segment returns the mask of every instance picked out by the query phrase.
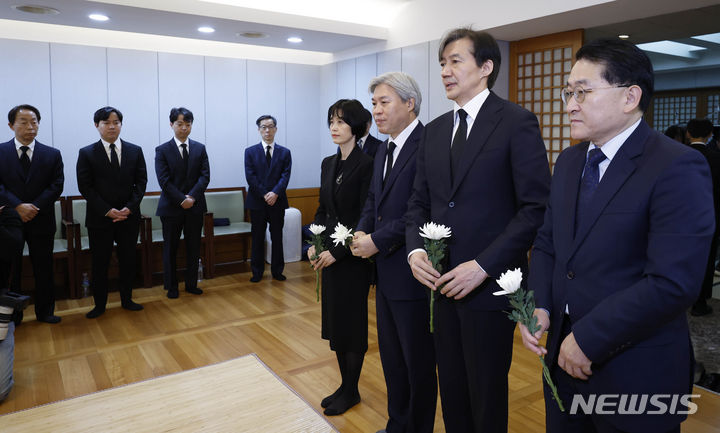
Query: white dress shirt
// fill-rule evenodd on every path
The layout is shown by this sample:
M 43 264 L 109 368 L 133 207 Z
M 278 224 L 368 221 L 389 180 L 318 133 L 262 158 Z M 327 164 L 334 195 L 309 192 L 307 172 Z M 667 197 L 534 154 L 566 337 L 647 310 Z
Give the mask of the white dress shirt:
M 185 143 L 187 146 L 187 150 L 189 156 L 190 150 L 189 137 L 185 142 L 180 141 L 177 137 L 173 137 L 174 140 L 181 156 L 181 158 L 183 153 L 182 144 Z
M 263 141 L 262 140 L 263 149 L 263 153 L 265 153 L 267 152 L 267 148 L 270 147 L 270 154 L 272 158 L 274 152 L 274 148 L 275 142 L 271 143 L 267 143 Z
M 466 111 L 467 115 L 466 119 L 467 125 L 467 133 L 466 138 L 468 137 L 475 120 L 480 110 L 490 93 L 489 89 L 486 89 L 482 91 L 465 104 L 465 106 L 461 107 L 455 102 L 453 107 L 454 115 L 454 125 L 451 140 L 451 144 L 459 125 L 459 117 L 458 112 L 461 108 Z
M 119 137 L 115 144 L 115 151 L 117 155 L 118 159 L 118 163 L 121 164 L 121 159 L 122 147 Z M 105 151 L 110 162 L 111 160 L 112 162 L 111 155 L 110 143 L 101 138 L 101 141 L 105 149 Z
M 36 141 L 34 140 L 28 145 L 29 149 L 27 152 L 28 157 L 30 161 L 32 161 L 32 157 L 34 150 L 34 148 Z M 21 143 L 15 138 L 14 140 L 16 148 L 18 154 L 18 158 L 22 157 L 23 151 L 22 153 L 21 147 L 26 145 Z
M 394 138 L 390 135 L 388 142 L 393 142 L 396 146 L 393 152 L 393 165 L 396 161 L 397 157 L 400 153 L 404 144 L 408 138 L 419 122 L 420 121 L 416 118 L 399 134 Z M 385 166 L 385 171 L 383 171 L 383 179 L 385 174 L 387 171 L 387 155 L 384 168 Z

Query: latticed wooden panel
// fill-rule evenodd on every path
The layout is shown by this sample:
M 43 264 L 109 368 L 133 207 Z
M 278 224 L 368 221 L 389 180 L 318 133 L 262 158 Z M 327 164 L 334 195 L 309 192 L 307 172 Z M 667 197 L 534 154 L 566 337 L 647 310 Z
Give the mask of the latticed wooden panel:
M 713 123 L 715 125 L 720 124 L 720 93 L 716 94 L 708 95 L 707 109 L 708 117 Z
M 548 155 L 549 162 L 552 169 L 560 152 L 572 144 L 568 119 L 560 95 L 561 90 L 565 88 L 573 63 L 573 57 L 582 42 L 582 31 L 573 31 L 525 40 L 511 43 L 511 56 L 510 99 L 530 111 L 536 114 Z
M 693 95 L 680 95 L 676 96 L 655 96 L 653 106 L 653 126 L 655 130 L 662 132 L 670 126 L 677 124 L 686 124 L 688 121 L 697 117 L 698 106 L 697 96 Z

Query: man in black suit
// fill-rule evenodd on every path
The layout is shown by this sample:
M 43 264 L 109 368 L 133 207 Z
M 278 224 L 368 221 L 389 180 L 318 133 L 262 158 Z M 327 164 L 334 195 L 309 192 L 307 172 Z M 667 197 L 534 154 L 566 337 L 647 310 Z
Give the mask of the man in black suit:
M 120 111 L 112 107 L 104 107 L 97 110 L 94 115 L 94 123 L 101 137 L 99 141 L 80 149 L 77 164 L 77 178 L 79 191 L 87 202 L 86 218 L 92 262 L 92 285 L 95 308 L 86 314 L 86 318 L 96 318 L 105 312 L 108 290 L 108 270 L 114 242 L 117 244 L 117 254 L 119 265 L 120 295 L 123 308 L 133 311 L 143 310 L 142 306 L 132 301 L 132 287 L 136 273 L 135 252 L 138 238 L 140 219 L 140 203 L 145 192 L 147 181 L 146 165 L 141 147 L 123 140 L 119 139 L 123 117 Z
M 23 222 L 23 240 L 27 242 L 35 280 L 35 313 L 38 321 L 49 323 L 58 323 L 62 319 L 54 314 L 53 251 L 56 224 L 54 206 L 63 189 L 64 179 L 62 158 L 60 152 L 35 140 L 38 130 L 41 116 L 38 109 L 29 105 L 19 105 L 10 110 L 8 114 L 9 127 L 15 132 L 15 138 L 0 145 L 0 205 L 15 209 Z M 12 286 L 19 288 L 21 277 L 22 252 L 14 261 Z M 7 281 L 0 281 L 4 288 Z
M 246 179 L 249 187 L 245 205 L 250 210 L 252 243 L 251 250 L 251 264 L 252 276 L 250 281 L 256 283 L 262 279 L 265 263 L 264 253 L 265 231 L 268 224 L 272 243 L 271 264 L 271 272 L 274 280 L 283 281 L 287 278 L 282 274 L 284 267 L 284 259 L 282 237 L 285 210 L 289 207 L 286 191 L 290 176 L 292 163 L 290 150 L 274 142 L 277 129 L 276 119 L 269 115 L 263 115 L 257 119 L 256 123 L 263 142 L 246 148 L 244 157 Z
M 370 129 L 372 125 L 372 115 L 370 111 L 364 108 L 363 112 L 366 124 L 365 135 L 358 140 L 357 144 L 363 152 L 374 158 L 375 155 L 379 147 L 383 142 L 370 134 Z
M 168 298 L 175 298 L 179 297 L 177 275 L 177 252 L 181 233 L 184 233 L 186 253 L 185 291 L 197 295 L 204 293 L 197 287 L 198 265 L 200 253 L 203 216 L 207 209 L 204 193 L 208 185 L 210 177 L 209 162 L 205 147 L 202 143 L 189 139 L 194 118 L 193 112 L 183 107 L 170 110 L 170 125 L 174 132 L 172 139 L 156 148 L 155 169 L 159 184 L 162 190 L 156 214 L 161 218 L 163 233 L 163 267 L 164 285 Z
M 418 84 L 411 76 L 401 72 L 390 72 L 372 79 L 368 88 L 372 94 L 373 112 L 379 131 L 389 135 L 389 139 L 381 145 L 374 163 L 373 178 L 363 212 L 351 248 L 354 255 L 362 257 L 374 256 L 377 269 L 377 283 L 376 298 L 378 341 L 388 395 L 388 423 L 382 433 L 399 433 L 404 432 L 433 433 L 437 395 L 437 382 L 433 341 L 428 327 L 429 317 L 426 290 L 413 276 L 407 264 L 405 248 L 405 215 L 415 176 L 418 144 L 423 133 L 423 125 L 418 119 L 422 97 Z
M 717 251 L 718 239 L 718 235 L 720 232 L 720 152 L 713 151 L 706 146 L 711 137 L 713 132 L 713 125 L 711 121 L 707 119 L 693 119 L 688 122 L 686 130 L 686 139 L 690 146 L 701 152 L 704 156 L 709 164 L 713 183 L 713 197 L 715 213 L 715 232 L 712 239 L 709 257 L 705 272 L 700 294 L 697 300 L 691 309 L 691 315 L 696 316 L 701 316 L 711 314 L 713 310 L 706 301 L 712 296 L 712 291 L 715 267 L 715 259 Z
M 500 49 L 490 34 L 469 29 L 456 29 L 449 32 L 440 44 L 439 55 L 441 74 L 447 97 L 455 102 L 454 109 L 427 124 L 418 151 L 417 172 L 412 195 L 408 205 L 406 238 L 412 272 L 420 282 L 437 292 L 434 335 L 444 422 L 447 432 L 506 432 L 508 403 L 507 375 L 511 364 L 514 324 L 506 315 L 509 305 L 506 298 L 491 295 L 500 288 L 494 280 L 508 269 L 520 268 L 527 271 L 527 253 L 542 221 L 550 182 L 548 160 L 535 115 L 497 96 L 488 90 L 493 86 L 500 67 Z M 429 221 L 449 226 L 453 232 L 448 244 L 447 265 L 443 274 L 433 269 L 424 249 L 418 228 Z

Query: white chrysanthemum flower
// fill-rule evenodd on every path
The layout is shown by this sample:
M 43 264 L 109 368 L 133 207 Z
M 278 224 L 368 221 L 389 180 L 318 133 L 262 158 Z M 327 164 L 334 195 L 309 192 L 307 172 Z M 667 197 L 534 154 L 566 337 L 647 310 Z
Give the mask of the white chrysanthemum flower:
M 309 229 L 314 235 L 318 235 L 320 234 L 326 230 L 326 227 L 322 225 L 311 224 L 309 227 Z
M 428 222 L 420 228 L 420 236 L 433 240 L 439 240 L 443 238 L 447 238 L 451 236 L 451 230 L 449 227 L 431 222 Z
M 495 292 L 492 294 L 498 296 L 511 294 L 516 292 L 520 287 L 522 279 L 522 271 L 518 268 L 513 270 L 509 270 L 504 273 L 496 280 L 498 284 L 503 290 Z
M 330 235 L 330 238 L 333 239 L 335 246 L 341 244 L 345 246 L 347 238 L 352 238 L 353 230 L 347 227 L 340 223 L 338 223 L 333 234 Z

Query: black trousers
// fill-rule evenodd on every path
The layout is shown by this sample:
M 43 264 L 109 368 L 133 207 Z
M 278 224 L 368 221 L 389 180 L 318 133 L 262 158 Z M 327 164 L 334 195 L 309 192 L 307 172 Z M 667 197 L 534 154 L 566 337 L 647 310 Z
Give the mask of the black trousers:
M 179 246 L 181 233 L 184 233 L 184 237 L 186 249 L 185 286 L 186 290 L 197 288 L 198 268 L 198 261 L 200 256 L 203 215 L 186 212 L 179 216 L 161 216 L 163 235 L 163 278 L 165 290 L 178 290 L 177 267 L 177 251 Z
M 503 311 L 481 311 L 470 309 L 463 301 L 456 301 L 439 295 L 436 304 L 434 337 L 444 424 L 447 433 L 507 433 L 508 413 L 508 375 L 512 359 L 514 324 Z
M 433 338 L 429 331 L 429 309 L 427 300 L 393 300 L 386 298 L 381 289 L 376 291 L 376 309 L 379 350 L 388 394 L 388 422 L 386 428 L 387 433 L 433 433 L 437 399 L 437 382 Z
M 44 317 L 53 314 L 55 306 L 53 256 L 54 234 L 35 234 L 24 225 L 22 230 L 24 241 L 28 244 L 29 254 L 33 270 L 33 274 L 35 283 L 35 295 L 34 306 L 36 317 Z M 11 288 L 21 290 L 22 264 L 22 253 L 13 260 Z
M 119 264 L 119 278 L 120 284 L 119 291 L 123 302 L 131 300 L 131 294 L 136 272 L 136 251 L 139 229 L 139 219 L 135 218 L 115 223 L 105 228 L 94 228 L 88 227 L 89 243 L 91 254 L 91 265 L 92 279 L 91 284 L 95 305 L 102 308 L 106 307 L 108 292 L 108 271 L 114 243 L 118 245 L 116 253 Z
M 284 222 L 285 209 L 281 208 L 276 203 L 276 206 L 265 205 L 263 209 L 256 210 L 250 209 L 251 221 L 251 236 L 252 240 L 251 253 L 251 269 L 254 276 L 260 276 L 264 273 L 265 259 L 264 255 L 265 233 L 268 223 L 272 242 L 271 265 L 272 276 L 282 274 L 284 267 L 284 260 L 282 234 Z

